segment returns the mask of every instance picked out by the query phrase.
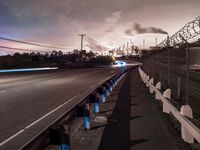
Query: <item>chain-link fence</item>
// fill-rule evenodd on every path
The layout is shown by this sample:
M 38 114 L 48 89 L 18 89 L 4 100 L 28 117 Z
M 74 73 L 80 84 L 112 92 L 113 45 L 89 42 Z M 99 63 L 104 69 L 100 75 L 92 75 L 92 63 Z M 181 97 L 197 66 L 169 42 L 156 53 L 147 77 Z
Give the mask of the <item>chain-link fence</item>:
M 186 50 L 183 46 L 183 48 L 167 48 L 163 50 L 163 51 L 153 55 L 143 61 L 143 69 L 154 78 L 156 82 L 161 81 L 163 90 L 169 87 L 172 91 L 173 102 L 176 107 L 180 108 L 180 106 L 185 104 L 188 103 L 192 108 L 195 114 L 198 114 L 200 117 L 200 72 L 189 69 L 189 79 L 188 84 L 189 82 L 188 91 L 188 99 L 187 99 L 186 95 L 187 87 L 187 80 L 186 76 L 187 71 L 186 66 Z M 193 60 L 191 56 L 191 61 L 189 62 L 193 62 Z

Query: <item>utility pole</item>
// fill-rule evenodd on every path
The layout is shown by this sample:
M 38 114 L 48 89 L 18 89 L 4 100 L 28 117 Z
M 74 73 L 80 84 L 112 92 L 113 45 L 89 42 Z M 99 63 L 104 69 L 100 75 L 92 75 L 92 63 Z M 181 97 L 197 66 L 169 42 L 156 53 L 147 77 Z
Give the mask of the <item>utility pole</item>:
M 85 35 L 86 37 L 86 34 L 79 34 L 80 37 L 81 35 L 81 53 L 83 49 L 83 39 Z
M 155 46 L 157 46 L 157 38 L 155 38 Z
M 143 49 L 145 49 L 145 39 L 143 39 Z

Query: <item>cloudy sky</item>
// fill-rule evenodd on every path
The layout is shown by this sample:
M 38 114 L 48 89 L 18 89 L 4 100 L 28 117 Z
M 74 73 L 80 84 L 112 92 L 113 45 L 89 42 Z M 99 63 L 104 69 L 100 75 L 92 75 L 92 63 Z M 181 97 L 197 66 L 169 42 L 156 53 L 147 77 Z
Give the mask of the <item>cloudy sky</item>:
M 0 37 L 4 37 L 14 39 L 55 46 L 68 47 L 69 49 L 80 48 L 80 38 L 77 34 L 84 33 L 88 36 L 85 39 L 85 48 L 87 49 L 91 48 L 100 51 L 110 48 L 121 46 L 127 42 L 131 42 L 138 46 L 142 45 L 143 38 L 146 42 L 146 46 L 155 45 L 155 39 L 157 36 L 159 42 L 166 38 L 166 34 L 156 34 L 151 32 L 156 32 L 163 33 L 167 32 L 171 35 L 181 28 L 186 23 L 193 20 L 200 15 L 200 0 L 0 0 Z M 0 45 L 25 48 L 29 46 L 0 40 Z M 142 34 L 146 32 L 149 34 Z

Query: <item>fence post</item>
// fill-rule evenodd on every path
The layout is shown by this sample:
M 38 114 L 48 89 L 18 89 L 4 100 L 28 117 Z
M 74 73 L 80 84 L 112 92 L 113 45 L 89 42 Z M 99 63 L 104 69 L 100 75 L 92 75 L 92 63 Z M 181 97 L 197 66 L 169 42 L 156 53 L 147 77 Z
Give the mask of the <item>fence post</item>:
M 194 138 L 193 137 L 187 130 L 184 126 L 184 125 L 181 124 L 181 135 L 183 140 L 188 143 L 194 143 Z M 183 105 L 180 110 L 180 112 L 181 114 L 190 118 L 193 118 L 193 113 L 191 107 L 188 105 Z
M 180 86 L 181 80 L 180 75 L 177 80 L 177 94 L 179 100 L 180 98 Z

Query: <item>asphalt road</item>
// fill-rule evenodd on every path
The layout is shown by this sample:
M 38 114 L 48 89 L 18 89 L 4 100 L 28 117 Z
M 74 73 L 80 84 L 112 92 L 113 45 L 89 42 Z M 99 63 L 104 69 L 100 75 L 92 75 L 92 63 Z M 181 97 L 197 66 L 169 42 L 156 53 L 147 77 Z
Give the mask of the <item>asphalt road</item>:
M 96 84 L 107 77 L 114 74 L 121 69 L 117 68 L 110 68 L 105 68 L 76 69 L 45 71 L 35 72 L 7 74 L 0 74 L 0 124 L 0 143 L 4 141 L 22 129 L 51 111 L 71 98 L 81 93 L 90 87 Z

